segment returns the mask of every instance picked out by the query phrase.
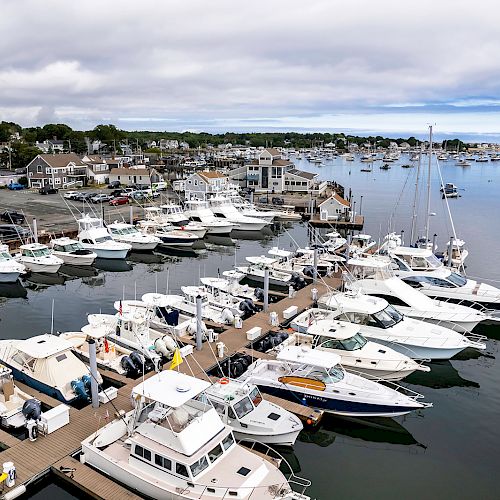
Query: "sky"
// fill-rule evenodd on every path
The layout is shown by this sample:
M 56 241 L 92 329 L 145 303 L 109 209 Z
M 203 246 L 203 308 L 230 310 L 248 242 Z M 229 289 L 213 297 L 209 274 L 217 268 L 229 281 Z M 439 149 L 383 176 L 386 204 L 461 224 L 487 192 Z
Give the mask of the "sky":
M 500 5 L 497 1 L 427 0 L 404 2 L 393 0 L 266 0 L 239 1 L 215 0 L 68 1 L 64 0 L 0 0 L 0 119 L 31 126 L 62 121 L 76 129 L 90 129 L 100 123 L 112 123 L 125 130 L 228 131 L 308 130 L 411 135 L 425 135 L 428 125 L 433 124 L 437 134 L 484 138 L 500 141 Z

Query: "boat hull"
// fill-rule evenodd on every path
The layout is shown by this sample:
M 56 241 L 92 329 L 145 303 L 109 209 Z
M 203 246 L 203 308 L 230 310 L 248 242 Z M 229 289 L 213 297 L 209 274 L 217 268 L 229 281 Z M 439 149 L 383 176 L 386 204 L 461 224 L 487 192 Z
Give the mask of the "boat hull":
M 289 446 L 293 446 L 295 443 L 301 430 L 294 431 L 281 434 L 273 435 L 264 435 L 258 434 L 246 433 L 233 429 L 233 434 L 237 440 L 254 440 L 266 444 L 270 445 Z
M 97 258 L 104 259 L 125 259 L 128 253 L 128 249 L 119 250 L 115 249 L 108 249 L 90 248 L 97 256 Z
M 39 273 L 53 274 L 57 273 L 60 268 L 62 264 L 42 264 L 31 262 L 27 262 L 23 261 L 23 263 L 28 270 L 32 272 Z
M 16 283 L 20 275 L 20 272 L 0 272 L 0 283 Z
M 97 256 L 93 255 L 72 255 L 67 253 L 53 252 L 54 255 L 63 260 L 65 264 L 77 266 L 91 266 L 94 262 Z

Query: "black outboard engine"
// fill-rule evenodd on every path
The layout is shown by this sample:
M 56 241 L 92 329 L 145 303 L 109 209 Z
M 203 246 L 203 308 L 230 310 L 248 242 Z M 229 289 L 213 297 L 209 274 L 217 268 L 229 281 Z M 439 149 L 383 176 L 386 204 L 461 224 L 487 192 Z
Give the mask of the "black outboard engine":
M 123 369 L 126 372 L 127 376 L 133 376 L 137 372 L 135 364 L 133 362 L 129 356 L 123 356 L 121 359 L 120 364 Z
M 312 266 L 308 266 L 303 269 L 303 271 L 304 275 L 313 278 L 314 276 L 314 267 Z
M 291 281 L 295 289 L 298 290 L 302 288 L 306 285 L 306 283 L 303 277 L 302 277 L 296 273 L 292 273 L 292 277 Z
M 28 399 L 23 405 L 22 409 L 22 413 L 26 420 L 26 426 L 28 434 L 28 438 L 32 441 L 36 440 L 38 436 L 38 428 L 37 423 L 41 416 L 41 403 L 36 399 Z
M 137 373 L 138 373 L 142 372 L 144 363 L 144 358 L 142 354 L 137 351 L 133 351 L 129 356 L 129 357 L 134 365 Z
M 239 309 L 242 313 L 242 315 L 243 319 L 247 318 L 253 314 L 253 311 L 246 301 L 242 301 L 239 305 Z
M 82 376 L 82 379 L 78 379 L 71 381 L 71 387 L 77 397 L 78 398 L 82 400 L 88 401 L 89 399 L 89 394 L 85 388 L 85 384 Z
M 264 290 L 260 288 L 255 288 L 254 293 L 255 297 L 257 300 L 262 302 L 264 299 Z

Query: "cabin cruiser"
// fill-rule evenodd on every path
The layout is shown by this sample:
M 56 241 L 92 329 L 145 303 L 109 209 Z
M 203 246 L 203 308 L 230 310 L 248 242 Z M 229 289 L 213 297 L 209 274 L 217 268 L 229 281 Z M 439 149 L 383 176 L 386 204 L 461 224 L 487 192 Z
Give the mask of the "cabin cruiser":
M 277 405 L 265 400 L 262 396 L 257 386 L 224 377 L 206 390 L 206 396 L 217 411 L 223 422 L 232 428 L 236 439 L 249 439 L 268 444 L 293 446 L 303 426 L 299 418 L 293 414 Z
M 32 243 L 28 244 L 20 245 L 20 252 L 16 257 L 17 260 L 26 267 L 29 271 L 37 273 L 45 273 L 50 274 L 57 273 L 60 268 L 64 263 L 64 262 L 61 258 L 54 256 L 46 245 L 38 243 Z
M 67 237 L 62 237 L 60 238 L 54 239 L 50 242 L 52 254 L 63 260 L 65 264 L 80 266 L 91 266 L 97 257 L 97 254 L 87 249 L 85 249 L 79 241 L 71 239 Z
M 466 167 L 471 165 L 471 163 L 465 159 L 460 159 L 456 162 L 456 166 L 459 166 Z
M 160 206 L 161 211 L 160 220 L 177 228 L 181 228 L 195 235 L 201 239 L 203 239 L 208 232 L 208 228 L 203 225 L 202 223 L 190 221 L 188 216 L 184 212 L 182 207 L 177 204 L 169 203 L 171 204 L 165 204 Z M 150 207 L 149 209 L 154 208 L 156 207 Z
M 180 288 L 184 296 L 173 296 L 182 298 L 177 302 L 173 303 L 171 307 L 189 315 L 196 316 L 197 298 L 200 297 L 202 304 L 202 318 L 223 325 L 232 324 L 238 309 L 234 306 L 235 302 L 229 301 L 225 303 L 220 299 L 222 303 L 216 303 L 211 297 L 209 293 L 201 288 L 196 286 L 184 286 Z M 241 303 L 241 299 L 235 303 Z
M 341 357 L 341 364 L 348 371 L 372 378 L 397 381 L 402 379 L 416 371 L 430 372 L 430 368 L 391 348 L 365 338 L 361 333 L 360 325 L 332 319 L 315 319 L 315 310 L 309 310 L 294 318 L 294 326 L 300 325 L 300 331 L 291 335 L 282 343 L 273 348 L 271 352 L 280 350 L 288 345 L 303 345 L 333 353 Z M 321 313 L 316 315 L 321 318 Z
M 310 249 L 300 249 L 295 253 L 274 247 L 268 251 L 269 255 L 277 260 L 275 263 L 271 264 L 272 268 L 281 271 L 292 273 L 298 273 L 305 277 L 314 277 L 314 250 Z M 318 252 L 317 265 L 318 274 L 322 276 L 331 274 L 334 267 L 331 262 L 321 258 L 321 256 Z
M 323 242 L 323 246 L 329 250 L 327 251 L 333 252 L 343 247 L 348 241 L 340 235 L 337 231 L 333 231 L 325 234 L 327 239 Z
M 81 460 L 144 496 L 161 500 L 181 499 L 252 498 L 282 500 L 309 500 L 303 494 L 293 492 L 289 482 L 297 483 L 300 479 L 292 475 L 286 478 L 275 465 L 236 443 L 231 429 L 225 425 L 212 405 L 203 401 L 205 397 L 203 393 L 210 387 L 210 383 L 173 370 L 167 370 L 153 376 L 134 387 L 131 398 L 135 406 L 133 410 L 107 424 L 83 441 Z M 304 490 L 309 483 L 302 480 Z
M 15 384 L 13 379 L 12 370 L 4 365 L 0 365 L 0 421 L 3 428 L 18 428 L 23 427 L 26 423 L 26 419 L 23 413 L 23 408 L 27 401 L 35 401 L 40 408 L 40 403 L 31 396 L 20 389 Z
M 210 287 L 213 290 L 219 290 L 230 294 L 235 297 L 239 297 L 244 299 L 248 299 L 262 301 L 263 299 L 263 290 L 259 288 L 255 288 L 251 287 L 247 284 L 240 284 L 239 282 L 245 275 L 236 271 L 230 270 L 232 271 L 223 271 L 223 278 L 215 277 L 205 277 L 200 279 L 201 283 L 206 287 Z
M 234 224 L 238 225 L 237 229 L 244 231 L 260 231 L 270 223 L 261 218 L 249 217 L 242 215 L 230 202 L 227 198 L 217 195 L 209 199 L 210 207 L 216 218 Z
M 430 298 L 407 284 L 399 278 L 395 276 L 390 267 L 390 260 L 384 257 L 371 256 L 367 258 L 357 258 L 348 260 L 348 266 L 356 281 L 352 281 L 346 285 L 352 289 L 358 289 L 367 295 L 373 295 L 383 298 L 393 305 L 397 307 L 399 311 L 408 316 L 426 321 L 431 322 L 454 329 L 458 328 L 462 331 L 472 331 L 479 323 L 494 320 L 479 310 L 469 307 Z
M 200 238 L 194 234 L 186 230 L 181 229 L 177 229 L 173 226 L 164 224 L 150 220 L 138 221 L 138 230 L 145 235 L 154 236 L 160 240 L 159 247 L 163 247 L 175 249 L 191 249 L 196 242 L 200 241 Z
M 245 382 L 257 385 L 262 391 L 292 401 L 300 401 L 311 407 L 316 408 L 338 415 L 356 417 L 393 417 L 406 414 L 414 410 L 425 408 L 432 405 L 418 401 L 424 396 L 388 381 L 391 387 L 379 383 L 345 371 L 341 364 L 341 358 L 336 354 L 304 346 L 287 346 L 279 352 L 275 360 L 260 359 L 253 363 L 239 379 Z
M 208 202 L 200 200 L 193 199 L 185 202 L 186 207 L 185 214 L 193 222 L 202 224 L 207 230 L 207 234 L 212 235 L 229 235 L 233 229 L 238 229 L 238 224 L 231 223 L 216 217 L 210 209 L 208 205 Z
M 5 244 L 0 244 L 0 283 L 16 283 L 20 275 L 25 272 L 26 268 L 24 265 L 14 259 L 9 252 L 9 247 Z
M 443 197 L 450 198 L 458 198 L 459 196 L 458 187 L 452 183 L 447 183 L 443 185 L 445 186 L 441 186 L 440 191 L 441 192 Z
M 107 226 L 109 232 L 114 241 L 129 244 L 133 251 L 153 251 L 161 241 L 158 237 L 140 232 L 134 225 L 124 223 L 115 222 Z
M 14 378 L 41 392 L 68 404 L 78 400 L 88 401 L 90 397 L 90 386 L 91 378 L 88 367 L 73 354 L 71 343 L 57 336 L 49 334 L 43 334 L 24 340 L 0 340 L 0 361 L 12 370 Z M 99 375 L 99 383 L 103 382 Z
M 358 293 L 352 292 L 331 292 L 320 297 L 318 301 L 319 308 L 331 311 L 331 315 L 324 314 L 320 319 L 335 319 L 347 321 L 361 325 L 361 332 L 363 336 L 378 343 L 386 345 L 414 359 L 449 359 L 468 347 L 479 349 L 485 349 L 486 345 L 482 342 L 483 337 L 469 333 L 465 335 L 445 327 L 428 323 L 408 317 L 402 314 L 384 299 Z M 293 320 L 291 327 L 295 328 Z
M 372 239 L 371 235 L 363 234 L 358 234 L 351 237 L 351 241 L 349 247 L 349 251 L 354 254 L 354 253 L 361 254 L 365 253 L 377 245 L 376 241 Z
M 92 217 L 86 215 L 77 221 L 79 230 L 78 238 L 84 248 L 93 251 L 101 259 L 124 259 L 132 248 L 131 244 L 114 241 L 108 231 L 104 226 L 102 219 Z
M 230 194 L 229 199 L 230 203 L 235 206 L 238 211 L 243 215 L 247 217 L 253 217 L 265 220 L 269 223 L 273 222 L 273 221 L 278 214 L 277 212 L 269 210 L 263 210 L 259 209 L 252 203 L 238 195 L 234 194 Z
M 257 282 L 264 282 L 266 269 L 269 269 L 269 284 L 278 287 L 287 287 L 292 286 L 299 289 L 305 285 L 304 279 L 297 273 L 283 272 L 272 267 L 273 264 L 277 263 L 278 259 L 262 256 L 258 257 L 247 257 L 246 259 L 249 264 L 248 266 L 237 266 L 235 270 L 246 275 L 248 279 Z

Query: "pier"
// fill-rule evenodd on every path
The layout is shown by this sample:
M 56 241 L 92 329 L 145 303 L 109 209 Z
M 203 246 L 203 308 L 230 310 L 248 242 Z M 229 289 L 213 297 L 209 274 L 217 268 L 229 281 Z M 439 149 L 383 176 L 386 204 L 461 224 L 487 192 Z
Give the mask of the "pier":
M 134 500 L 140 497 L 97 471 L 79 462 L 78 455 L 81 449 L 81 441 L 115 418 L 117 414 L 132 410 L 130 397 L 132 389 L 139 381 L 131 379 L 110 371 L 100 370 L 102 377 L 119 387 L 117 398 L 100 405 L 98 409 L 94 409 L 90 404 L 81 409 L 70 407 L 70 422 L 48 436 L 40 435 L 36 441 L 18 439 L 4 430 L 0 430 L 1 462 L 13 462 L 17 470 L 16 488 L 22 485 L 27 487 L 32 483 L 51 473 L 95 499 L 110 500 L 127 499 Z M 227 349 L 223 358 L 216 358 L 215 343 L 204 342 L 201 351 L 194 349 L 193 353 L 185 357 L 183 363 L 178 367 L 180 371 L 199 378 L 208 378 L 207 372 L 221 362 L 237 353 L 250 355 L 255 358 L 265 358 L 269 355 L 252 350 L 245 333 L 252 328 L 259 326 L 262 330 L 262 337 L 273 331 L 277 331 L 281 328 L 270 324 L 270 312 L 276 312 L 281 322 L 283 318 L 283 312 L 292 305 L 297 307 L 299 313 L 312 305 L 312 289 L 317 288 L 318 296 L 326 292 L 328 288 L 338 288 L 341 280 L 333 276 L 308 285 L 295 293 L 292 298 L 287 297 L 270 304 L 267 312 L 262 311 L 243 321 L 242 328 L 230 327 L 219 333 L 217 341 L 223 342 Z M 262 395 L 268 400 L 294 413 L 309 425 L 316 425 L 322 418 L 323 412 L 270 395 Z M 41 401 L 46 406 L 51 407 L 58 406 L 60 402 L 21 383 L 15 382 L 21 389 Z M 184 337 L 179 339 L 185 344 L 196 345 L 192 338 Z M 0 494 L 0 499 L 4 497 L 9 490 L 5 488 Z M 163 368 L 168 369 L 171 363 L 167 363 Z M 152 376 L 155 372 L 150 372 L 145 378 Z

